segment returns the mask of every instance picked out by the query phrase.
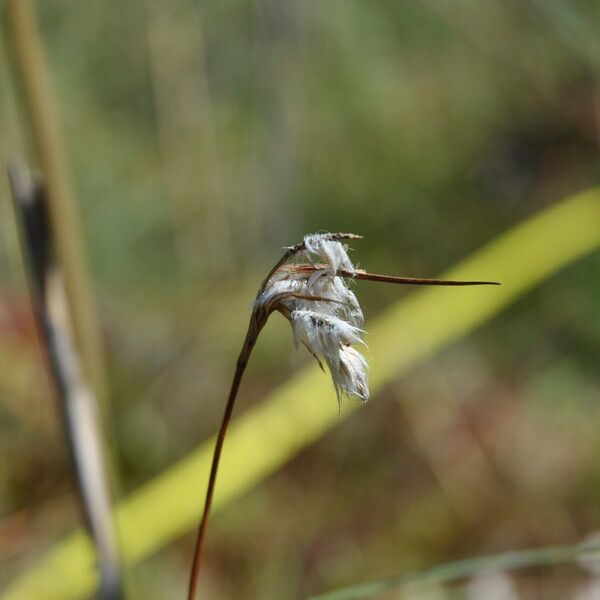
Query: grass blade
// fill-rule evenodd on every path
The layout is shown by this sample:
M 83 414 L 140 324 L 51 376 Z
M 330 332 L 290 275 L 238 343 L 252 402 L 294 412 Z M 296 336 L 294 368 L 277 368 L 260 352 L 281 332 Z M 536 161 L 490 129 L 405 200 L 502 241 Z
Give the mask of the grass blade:
M 413 591 L 415 585 L 445 584 L 457 582 L 478 573 L 489 571 L 510 571 L 542 566 L 550 566 L 572 562 L 578 559 L 587 558 L 600 551 L 600 545 L 580 544 L 561 546 L 553 546 L 501 553 L 492 555 L 470 558 L 443 564 L 421 572 L 393 577 L 357 585 L 309 598 L 308 600 L 366 600 L 379 597 L 383 593 L 410 584 Z

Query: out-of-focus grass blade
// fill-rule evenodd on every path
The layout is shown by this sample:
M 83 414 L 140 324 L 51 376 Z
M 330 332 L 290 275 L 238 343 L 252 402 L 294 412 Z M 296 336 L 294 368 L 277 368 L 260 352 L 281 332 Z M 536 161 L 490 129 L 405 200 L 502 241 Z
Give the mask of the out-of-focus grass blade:
M 371 383 L 373 396 L 386 384 L 404 374 L 414 365 L 491 318 L 511 302 L 570 263 L 600 247 L 600 187 L 567 199 L 520 224 L 442 275 L 446 279 L 489 279 L 502 282 L 502 286 L 467 288 L 421 288 L 388 309 L 378 319 L 367 324 L 372 362 Z M 329 380 L 316 368 L 309 366 L 276 390 L 262 403 L 237 419 L 231 428 L 224 451 L 214 502 L 214 509 L 221 509 L 255 485 L 360 407 L 357 403 L 339 412 Z M 196 525 L 208 475 L 213 444 L 212 437 L 189 455 L 124 500 L 118 508 L 117 517 L 124 556 L 131 566 Z M 97 578 L 92 548 L 80 529 L 60 542 L 0 595 L 0 600 L 70 600 L 90 594 L 96 586 Z
M 589 558 L 593 556 L 597 559 L 600 545 L 584 544 L 544 547 L 471 558 L 443 564 L 421 572 L 369 582 L 312 597 L 308 600 L 366 600 L 379 597 L 383 593 L 409 585 L 414 594 L 417 590 L 417 586 L 425 587 L 434 584 L 446 584 L 455 582 L 481 572 L 497 571 L 504 572 L 540 566 L 549 566 L 572 562 L 579 559 Z

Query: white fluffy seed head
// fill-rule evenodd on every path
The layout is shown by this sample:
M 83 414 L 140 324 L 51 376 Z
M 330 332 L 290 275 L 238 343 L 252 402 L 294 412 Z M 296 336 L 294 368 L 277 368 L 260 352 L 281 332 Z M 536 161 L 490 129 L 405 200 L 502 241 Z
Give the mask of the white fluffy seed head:
M 272 276 L 263 292 L 256 301 L 256 306 L 264 309 L 268 312 L 279 311 L 291 322 L 296 346 L 302 343 L 319 362 L 328 365 L 339 401 L 345 396 L 354 396 L 366 402 L 369 395 L 366 359 L 351 344 L 364 344 L 362 337 L 363 313 L 355 295 L 348 287 L 346 280 L 337 274 L 339 269 L 353 273 L 354 268 L 347 254 L 347 250 L 340 242 L 329 239 L 327 234 L 312 234 L 304 237 L 306 252 L 311 262 L 305 265 L 292 263 L 284 265 Z

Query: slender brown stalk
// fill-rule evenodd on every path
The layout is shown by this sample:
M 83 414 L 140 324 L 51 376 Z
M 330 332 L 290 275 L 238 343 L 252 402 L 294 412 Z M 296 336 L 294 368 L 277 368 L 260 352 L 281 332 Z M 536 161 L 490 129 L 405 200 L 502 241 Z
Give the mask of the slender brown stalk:
M 213 498 L 222 449 L 240 384 L 250 356 L 261 330 L 265 325 L 270 313 L 270 309 L 256 304 L 251 316 L 249 327 L 237 361 L 235 371 L 214 449 L 202 516 L 198 530 L 188 589 L 188 600 L 195 600 L 203 554 L 203 550 L 209 516 Z M 288 248 L 280 259 L 269 272 L 261 284 L 257 294 L 257 300 L 265 290 L 273 274 L 292 257 L 299 252 L 305 250 L 305 244 L 301 243 Z M 362 239 L 359 235 L 347 233 L 332 233 L 327 236 L 330 240 Z
M 195 599 L 203 553 L 204 540 L 214 492 L 219 464 L 225 437 L 231 417 L 237 394 L 247 363 L 260 331 L 266 322 L 266 318 L 261 322 L 254 318 L 256 311 L 252 319 L 241 351 L 236 364 L 236 368 L 221 424 L 215 445 L 205 500 L 202 518 L 199 526 L 191 572 L 188 593 L 188 600 Z

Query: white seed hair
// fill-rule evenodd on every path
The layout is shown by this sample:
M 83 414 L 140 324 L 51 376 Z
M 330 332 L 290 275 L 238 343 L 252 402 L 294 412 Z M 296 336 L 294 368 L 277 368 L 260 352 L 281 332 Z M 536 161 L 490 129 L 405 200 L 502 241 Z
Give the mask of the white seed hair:
M 328 363 L 338 398 L 344 395 L 351 396 L 356 396 L 364 402 L 368 400 L 369 396 L 368 375 L 367 377 L 368 365 L 367 361 L 363 355 L 355 349 L 349 346 L 344 346 L 340 352 L 340 368 L 335 372 Z
M 292 311 L 292 326 L 294 334 L 294 341 L 297 347 L 302 342 L 316 357 L 324 359 L 338 370 L 340 361 L 340 352 L 343 347 L 356 343 L 364 343 L 361 338 L 362 330 L 335 316 L 312 310 L 300 310 Z
M 280 303 L 290 307 L 293 296 L 304 295 L 310 295 L 306 280 L 304 280 L 300 277 L 294 276 L 290 273 L 280 268 L 271 278 L 268 285 L 264 291 L 257 299 L 255 304 L 258 306 L 266 306 L 272 303 L 276 304 Z M 276 306 L 276 310 L 281 308 Z
M 285 264 L 274 273 L 263 292 L 256 301 L 257 307 L 265 308 L 269 312 L 276 310 L 282 313 L 292 324 L 295 345 L 303 344 L 321 365 L 325 363 L 330 370 L 338 401 L 347 396 L 354 396 L 365 402 L 369 396 L 367 371 L 368 365 L 363 355 L 350 346 L 354 344 L 365 344 L 362 338 L 364 317 L 356 296 L 349 288 L 345 279 L 337 274 L 340 268 L 349 273 L 354 273 L 355 269 L 348 256 L 346 247 L 339 242 L 329 239 L 327 234 L 313 234 L 303 237 L 306 253 L 310 261 L 309 265 Z
M 328 234 L 324 234 L 312 234 L 304 236 L 304 244 L 309 257 L 313 256 L 325 262 L 328 266 L 331 273 L 335 274 L 340 267 L 353 273 L 354 267 L 348 256 L 346 247 L 339 242 L 329 239 Z

